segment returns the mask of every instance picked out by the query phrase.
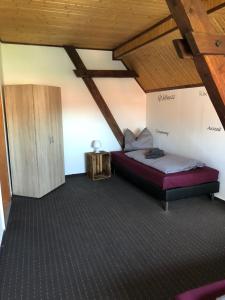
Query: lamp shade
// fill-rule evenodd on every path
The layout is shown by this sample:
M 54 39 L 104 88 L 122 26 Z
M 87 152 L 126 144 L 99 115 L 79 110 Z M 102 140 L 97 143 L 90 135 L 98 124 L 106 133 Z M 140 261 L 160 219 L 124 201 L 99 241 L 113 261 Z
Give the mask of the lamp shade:
M 101 148 L 102 145 L 100 140 L 93 140 L 92 143 L 92 147 L 96 153 L 98 153 L 100 148 Z

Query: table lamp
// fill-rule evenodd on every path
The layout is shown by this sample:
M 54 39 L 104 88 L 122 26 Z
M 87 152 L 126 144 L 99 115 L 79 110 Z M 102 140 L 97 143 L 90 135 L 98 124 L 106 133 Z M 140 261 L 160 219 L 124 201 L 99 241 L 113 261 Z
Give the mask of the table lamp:
M 92 148 L 93 148 L 95 153 L 99 153 L 100 151 L 99 150 L 101 147 L 102 146 L 100 140 L 93 140 L 92 143 Z

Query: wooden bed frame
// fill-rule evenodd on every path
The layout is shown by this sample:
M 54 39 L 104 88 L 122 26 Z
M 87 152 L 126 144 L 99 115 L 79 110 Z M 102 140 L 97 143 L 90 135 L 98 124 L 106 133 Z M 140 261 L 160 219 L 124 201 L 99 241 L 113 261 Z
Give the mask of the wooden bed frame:
M 170 189 L 163 190 L 159 187 L 149 181 L 142 178 L 133 172 L 128 171 L 123 167 L 116 165 L 112 164 L 112 169 L 114 174 L 117 173 L 121 175 L 126 178 L 134 184 L 140 187 L 149 193 L 154 196 L 162 202 L 162 206 L 165 211 L 168 211 L 169 203 L 171 201 L 177 200 L 194 196 L 204 195 L 209 195 L 212 200 L 214 199 L 214 193 L 219 192 L 219 182 L 215 181 L 202 184 L 185 187 L 174 188 Z

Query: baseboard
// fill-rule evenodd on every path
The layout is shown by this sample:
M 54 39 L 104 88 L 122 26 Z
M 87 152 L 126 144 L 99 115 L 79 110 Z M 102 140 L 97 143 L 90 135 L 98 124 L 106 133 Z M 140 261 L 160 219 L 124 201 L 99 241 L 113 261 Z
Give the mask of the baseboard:
M 9 217 L 11 207 L 12 203 L 12 196 L 11 196 L 9 204 L 6 211 L 4 211 L 5 225 L 7 228 L 7 225 Z
M 225 203 L 225 200 L 224 200 L 220 198 L 215 196 L 214 199 L 215 200 L 217 200 Z
M 6 230 L 5 228 L 2 234 L 2 236 L 0 240 L 0 253 L 1 251 L 1 250 L 4 246 L 4 239 Z
M 80 173 L 65 175 L 66 178 L 68 178 L 80 176 L 86 176 L 87 175 L 86 171 L 85 173 Z

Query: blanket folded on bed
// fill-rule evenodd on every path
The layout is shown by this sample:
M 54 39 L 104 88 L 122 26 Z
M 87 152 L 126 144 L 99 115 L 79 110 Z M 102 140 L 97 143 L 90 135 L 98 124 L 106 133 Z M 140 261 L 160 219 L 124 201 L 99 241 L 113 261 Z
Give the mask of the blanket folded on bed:
M 159 158 L 165 155 L 163 150 L 162 150 L 158 148 L 152 148 L 148 150 L 145 154 L 145 158 L 148 159 L 154 159 Z
M 195 159 L 193 159 L 173 154 L 167 153 L 165 153 L 165 156 L 159 158 L 153 159 L 148 159 L 145 157 L 146 153 L 149 150 L 138 150 L 126 153 L 125 154 L 125 155 L 142 163 L 158 170 L 166 174 L 179 172 L 186 171 L 199 167 L 201 167 L 205 166 L 205 164 Z

